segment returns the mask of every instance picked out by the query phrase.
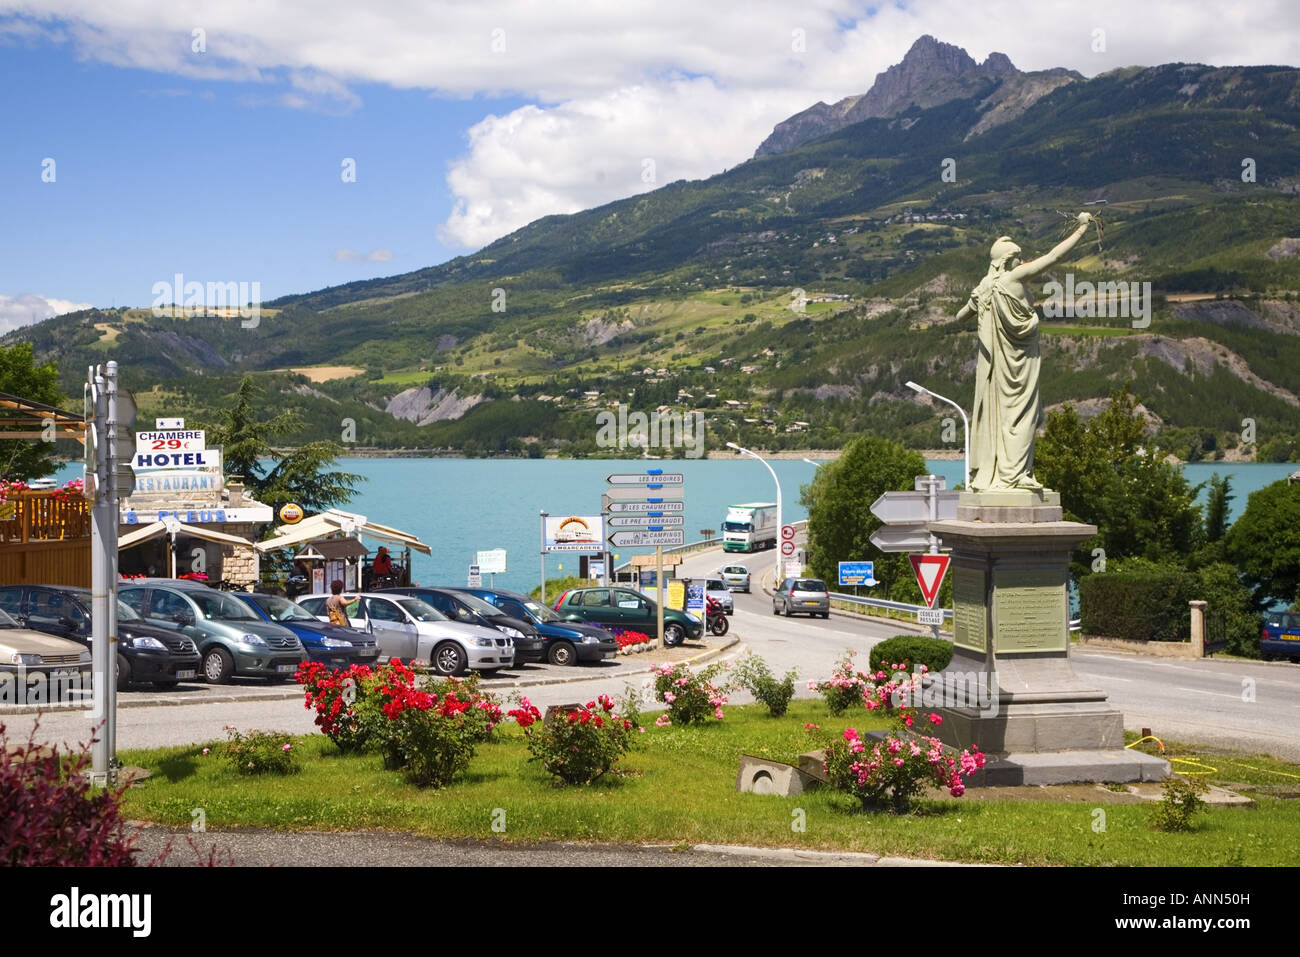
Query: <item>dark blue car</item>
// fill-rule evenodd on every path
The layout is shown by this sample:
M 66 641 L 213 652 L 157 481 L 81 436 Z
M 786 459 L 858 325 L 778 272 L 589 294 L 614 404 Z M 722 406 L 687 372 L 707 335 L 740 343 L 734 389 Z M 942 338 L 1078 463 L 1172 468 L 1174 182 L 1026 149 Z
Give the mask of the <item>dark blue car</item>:
M 262 619 L 289 629 L 298 637 L 311 661 L 318 662 L 332 669 L 346 668 L 354 664 L 372 666 L 377 663 L 379 654 L 377 644 L 373 636 L 356 630 L 322 622 L 301 606 L 277 595 L 231 592 L 232 596 L 244 602 Z
M 546 660 L 555 665 L 573 665 L 580 661 L 597 661 L 614 658 L 618 650 L 617 641 L 611 633 L 598 626 L 565 621 L 552 609 L 529 597 L 507 591 L 479 588 L 459 587 L 446 590 L 468 593 L 491 603 L 512 617 L 520 619 L 534 626 L 546 643 Z
M 1265 615 L 1265 626 L 1261 636 L 1261 655 L 1264 660 L 1287 658 L 1294 663 L 1300 663 L 1300 614 L 1285 612 L 1270 612 Z

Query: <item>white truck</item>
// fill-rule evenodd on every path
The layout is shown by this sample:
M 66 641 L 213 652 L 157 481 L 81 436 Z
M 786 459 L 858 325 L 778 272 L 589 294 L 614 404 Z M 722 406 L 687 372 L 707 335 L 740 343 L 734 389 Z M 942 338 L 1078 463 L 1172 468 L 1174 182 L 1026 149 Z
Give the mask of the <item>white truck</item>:
M 775 503 L 747 503 L 729 506 L 726 517 L 722 524 L 723 536 L 723 548 L 725 552 L 750 552 L 776 546 L 778 536 L 777 507 Z

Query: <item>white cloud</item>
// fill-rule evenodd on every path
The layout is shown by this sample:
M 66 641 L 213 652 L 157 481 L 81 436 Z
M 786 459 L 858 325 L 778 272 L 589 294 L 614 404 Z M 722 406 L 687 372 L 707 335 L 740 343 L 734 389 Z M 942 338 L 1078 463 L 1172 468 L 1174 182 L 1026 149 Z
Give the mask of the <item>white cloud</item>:
M 90 303 L 77 303 L 61 299 L 30 294 L 24 294 L 14 297 L 0 295 L 0 335 L 51 317 L 92 307 Z
M 382 247 L 374 249 L 367 253 L 355 251 L 348 248 L 335 249 L 332 254 L 332 259 L 339 262 L 360 263 L 372 263 L 387 262 L 393 260 L 393 254 L 391 250 Z
M 706 176 L 749 157 L 775 123 L 815 102 L 865 92 L 876 74 L 899 60 L 918 35 L 928 33 L 965 48 L 978 61 L 999 50 L 1023 70 L 1063 66 L 1091 75 L 1124 66 L 1180 61 L 1216 64 L 1294 64 L 1300 61 L 1300 31 L 1291 0 L 1256 0 L 1227 9 L 1217 0 L 1107 0 L 1026 4 L 1017 0 L 924 0 L 887 5 L 873 0 L 736 0 L 732 2 L 688 0 L 496 0 L 472 4 L 457 0 L 393 0 L 368 6 L 351 0 L 319 0 L 308 17 L 295 0 L 232 0 L 199 8 L 157 0 L 0 0 L 0 41 L 19 42 L 38 34 L 53 42 L 72 43 L 85 58 L 177 75 L 265 83 L 268 94 L 244 97 L 243 103 L 346 112 L 362 105 L 352 85 L 373 83 L 449 96 L 512 95 L 533 103 L 504 117 L 488 116 L 468 131 L 468 152 L 446 171 L 456 208 L 441 230 L 446 240 L 475 247 L 545 213 L 570 212 L 678 179 Z M 657 184 L 642 183 L 640 160 L 654 158 Z M 206 53 L 193 53 L 191 35 L 196 26 L 206 30 Z M 1093 52 L 1097 30 L 1105 31 L 1105 52 Z M 802 31 L 803 51 L 796 50 L 795 31 Z

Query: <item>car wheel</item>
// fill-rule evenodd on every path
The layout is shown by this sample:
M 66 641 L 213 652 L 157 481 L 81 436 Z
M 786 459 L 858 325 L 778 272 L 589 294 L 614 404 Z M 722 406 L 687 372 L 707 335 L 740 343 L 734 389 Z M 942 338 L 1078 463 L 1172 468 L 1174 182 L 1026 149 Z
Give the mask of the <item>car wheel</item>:
M 665 626 L 664 631 L 664 644 L 667 646 L 674 646 L 682 644 L 685 639 L 685 632 L 681 625 L 673 623 Z
M 779 611 L 777 606 L 775 602 L 773 604 L 772 611 L 773 615 L 778 615 Z
M 821 613 L 821 617 L 825 620 L 829 619 L 829 611 Z
M 445 642 L 435 648 L 432 657 L 432 662 L 434 669 L 438 674 L 448 676 L 461 674 L 466 668 L 467 662 L 465 653 L 459 646 L 451 642 Z
M 1289 659 L 1291 663 L 1300 664 L 1300 657 L 1293 656 Z
M 204 654 L 202 668 L 205 680 L 211 684 L 228 684 L 232 676 L 234 661 L 229 652 L 220 647 L 214 647 Z
M 117 676 L 116 687 L 118 691 L 127 691 L 132 683 L 132 675 L 129 662 L 122 656 L 118 654 L 117 661 Z
M 570 642 L 560 641 L 552 645 L 548 653 L 548 660 L 551 664 L 559 666 L 574 666 L 577 661 L 576 650 Z
M 789 604 L 785 603 L 783 607 L 783 613 L 785 617 L 791 617 L 792 614 L 792 610 Z

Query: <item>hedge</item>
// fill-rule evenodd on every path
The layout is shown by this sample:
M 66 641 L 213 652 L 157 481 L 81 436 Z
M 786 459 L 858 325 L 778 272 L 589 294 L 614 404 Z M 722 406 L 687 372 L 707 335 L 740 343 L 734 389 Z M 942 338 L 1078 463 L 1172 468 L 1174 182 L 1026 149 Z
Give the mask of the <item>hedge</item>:
M 950 641 L 921 635 L 903 634 L 894 636 L 879 643 L 870 650 L 869 667 L 872 672 L 879 670 L 881 661 L 889 661 L 892 665 L 907 661 L 910 670 L 920 664 L 925 664 L 929 672 L 942 671 L 951 661 L 955 648 Z
M 1079 584 L 1082 633 L 1089 635 L 1133 640 L 1178 642 L 1190 640 L 1190 615 L 1188 602 L 1198 597 L 1199 587 L 1198 576 L 1181 568 L 1147 563 L 1143 569 L 1116 569 L 1087 576 Z

